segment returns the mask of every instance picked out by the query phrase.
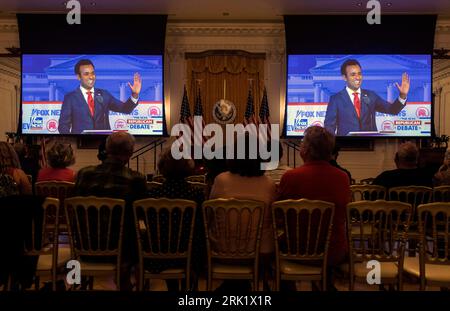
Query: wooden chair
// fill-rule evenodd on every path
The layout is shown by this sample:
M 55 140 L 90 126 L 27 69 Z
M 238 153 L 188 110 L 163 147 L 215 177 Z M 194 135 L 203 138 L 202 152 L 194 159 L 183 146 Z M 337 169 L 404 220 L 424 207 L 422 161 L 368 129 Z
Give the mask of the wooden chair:
M 40 277 L 50 275 L 52 283 L 52 289 L 56 290 L 57 271 L 65 269 L 65 264 L 71 257 L 70 248 L 59 247 L 57 238 L 58 234 L 59 210 L 60 203 L 58 199 L 47 197 L 42 205 L 42 214 L 36 213 L 32 219 L 30 229 L 27 233 L 27 237 L 25 241 L 24 256 L 38 257 L 35 274 L 35 289 L 39 290 Z
M 88 197 L 73 197 L 65 200 L 65 209 L 68 222 L 69 236 L 73 257 L 80 261 L 81 277 L 90 277 L 90 286 L 93 290 L 93 277 L 107 275 L 114 273 L 116 280 L 116 285 L 120 290 L 120 271 L 124 215 L 125 201 L 120 199 L 104 198 L 90 196 Z
M 355 202 L 365 200 L 375 201 L 380 199 L 383 200 L 386 198 L 387 192 L 386 188 L 382 186 L 376 185 L 364 184 L 362 185 L 351 185 L 350 188 L 352 196 L 352 202 Z
M 318 200 L 313 200 L 301 199 L 299 200 L 289 200 L 279 201 L 272 204 L 273 222 L 276 244 L 276 277 L 275 288 L 279 291 L 281 280 L 295 280 L 320 281 L 322 284 L 322 289 L 326 290 L 326 275 L 327 257 L 335 206 L 331 203 Z
M 418 227 L 417 212 L 416 210 L 418 205 L 432 202 L 433 198 L 433 189 L 428 187 L 422 186 L 403 186 L 401 187 L 394 187 L 389 189 L 388 196 L 390 201 L 398 201 L 408 203 L 412 205 L 412 211 L 410 223 L 408 230 L 408 235 L 409 239 L 408 244 L 408 254 L 412 257 L 416 255 L 417 251 L 417 244 L 419 237 Z
M 203 183 L 207 182 L 205 180 L 205 175 L 191 175 L 193 176 L 189 176 L 185 178 L 187 180 L 185 181 L 192 182 Z
M 210 197 L 209 196 L 209 188 L 207 184 L 205 183 L 198 182 L 194 182 L 188 181 L 188 182 L 193 188 L 197 189 L 201 192 L 203 193 L 203 197 L 206 198 Z
M 147 190 L 150 191 L 156 188 L 156 189 L 161 187 L 162 185 L 162 183 L 153 181 L 148 181 L 146 182 Z
M 67 220 L 65 216 L 64 207 L 64 201 L 65 199 L 73 196 L 74 184 L 73 182 L 59 181 L 45 181 L 41 182 L 35 182 L 35 189 L 36 195 L 45 197 L 58 198 L 60 203 L 59 222 L 59 232 L 67 233 Z
M 364 178 L 366 179 L 361 179 L 360 182 L 360 184 L 367 185 L 373 184 L 371 183 L 376 179 L 374 178 Z
M 406 272 L 420 279 L 420 289 L 425 290 L 427 285 L 432 285 L 449 288 L 450 286 L 450 203 L 447 202 L 443 203 L 432 203 L 419 205 L 417 209 L 418 215 L 420 238 L 419 251 L 420 249 L 419 261 L 415 258 L 405 258 L 405 262 L 404 267 Z
M 212 290 L 212 280 L 217 279 L 234 279 L 253 280 L 253 290 L 258 290 L 258 283 L 259 251 L 265 203 L 257 201 L 230 199 L 216 199 L 203 202 L 203 211 L 206 237 L 208 260 L 208 267 L 207 290 Z
M 450 202 L 450 186 L 438 186 L 433 189 L 433 202 Z
M 152 181 L 160 183 L 163 183 L 165 181 L 165 177 L 162 175 L 155 175 L 154 177 L 153 175 Z
M 191 258 L 192 241 L 197 204 L 193 201 L 177 199 L 169 199 L 165 198 L 157 199 L 148 198 L 146 199 L 135 201 L 133 205 L 138 244 L 139 258 L 139 281 L 138 286 L 139 290 L 143 290 L 146 279 L 176 279 L 180 280 L 185 279 L 186 283 L 186 288 L 188 291 L 190 284 Z M 161 271 L 152 271 L 145 263 L 146 260 L 161 261 L 171 262 L 168 268 Z
M 347 215 L 349 250 L 349 265 L 348 270 L 350 278 L 349 288 L 353 291 L 355 279 L 359 279 L 366 283 L 367 274 L 371 270 L 367 268 L 367 263 L 372 260 L 377 260 L 381 265 L 381 280 L 382 284 L 396 284 L 399 290 L 402 290 L 402 278 L 404 251 L 405 240 L 412 209 L 411 204 L 381 200 L 375 201 L 364 201 L 349 203 L 347 206 Z

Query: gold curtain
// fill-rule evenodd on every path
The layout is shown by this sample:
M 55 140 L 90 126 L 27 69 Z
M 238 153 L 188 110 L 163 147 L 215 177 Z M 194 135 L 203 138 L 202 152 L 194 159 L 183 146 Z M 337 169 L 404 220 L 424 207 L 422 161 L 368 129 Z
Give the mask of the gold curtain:
M 186 53 L 187 71 L 188 82 L 187 80 L 188 93 L 191 109 L 194 107 L 197 91 L 200 87 L 204 118 L 206 124 L 215 122 L 212 113 L 214 104 L 221 99 L 225 99 L 233 102 L 236 108 L 236 115 L 235 124 L 243 122 L 250 85 L 251 85 L 256 115 L 258 115 L 264 86 L 264 69 L 265 53 L 250 53 L 242 51 L 208 51 L 200 53 Z

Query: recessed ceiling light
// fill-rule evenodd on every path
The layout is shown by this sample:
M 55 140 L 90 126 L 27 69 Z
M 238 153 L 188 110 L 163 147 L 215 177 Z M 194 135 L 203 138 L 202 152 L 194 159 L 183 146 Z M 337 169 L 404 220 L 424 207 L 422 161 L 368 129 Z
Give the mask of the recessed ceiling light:
M 388 7 L 392 6 L 392 4 L 393 3 L 389 2 L 387 4 Z

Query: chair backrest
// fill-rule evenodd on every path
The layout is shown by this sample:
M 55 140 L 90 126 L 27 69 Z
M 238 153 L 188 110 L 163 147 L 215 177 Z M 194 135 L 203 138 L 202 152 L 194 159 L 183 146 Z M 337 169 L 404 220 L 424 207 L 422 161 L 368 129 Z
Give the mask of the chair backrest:
M 162 175 L 155 175 L 154 177 L 153 175 L 152 181 L 160 183 L 163 183 L 165 181 L 165 177 Z
M 46 197 L 42 205 L 42 213 L 33 213 L 33 217 L 31 219 L 31 223 L 29 227 L 29 231 L 27 231 L 24 246 L 24 254 L 30 256 L 38 256 L 46 246 L 52 244 L 54 247 L 54 243 L 57 242 L 60 205 L 59 199 Z
M 74 184 L 73 182 L 59 181 L 44 181 L 40 182 L 36 182 L 35 187 L 36 195 L 55 198 L 59 199 L 61 204 L 63 205 L 65 199 L 71 197 L 73 194 Z
M 188 258 L 191 250 L 196 213 L 197 203 L 189 200 L 160 198 L 160 199 L 147 198 L 133 202 L 133 206 L 140 258 L 168 259 L 183 258 Z
M 422 242 L 420 250 L 421 262 L 421 276 L 425 271 L 425 264 L 450 264 L 450 205 L 449 201 L 444 203 L 432 203 L 419 205 L 417 209 L 419 217 L 419 230 Z
M 432 202 L 433 196 L 433 189 L 428 187 L 422 186 L 403 186 L 399 187 L 394 187 L 389 189 L 388 196 L 390 201 L 398 201 L 407 203 L 411 204 L 413 209 L 412 212 L 412 216 L 411 221 L 415 223 L 417 220 L 417 215 L 416 210 L 418 205 Z
M 148 181 L 146 182 L 147 190 L 149 191 L 162 187 L 162 183 L 154 181 Z
M 192 182 L 204 183 L 206 182 L 205 177 L 205 175 L 191 175 L 193 176 L 189 176 L 185 178 L 187 180 L 185 181 Z
M 360 184 L 367 185 L 373 184 L 371 183 L 376 179 L 374 178 L 364 178 L 366 179 L 361 179 L 360 182 Z
M 365 200 L 375 201 L 380 199 L 383 200 L 386 198 L 387 192 L 386 188 L 382 186 L 378 185 L 374 185 L 367 184 L 363 185 L 351 185 L 350 188 L 352 196 L 352 202 L 355 202 Z
M 202 204 L 205 227 L 208 256 L 209 258 L 236 259 L 253 259 L 258 258 L 265 203 L 260 201 L 229 199 L 215 199 L 206 201 Z
M 334 203 L 317 200 L 299 199 L 301 200 L 285 200 L 272 203 L 273 226 L 276 237 L 276 246 L 277 254 L 280 258 L 285 259 L 314 260 L 326 260 L 328 248 L 332 227 L 335 207 Z
M 381 261 L 396 261 L 403 256 L 403 251 L 408 227 L 412 210 L 411 204 L 395 201 L 376 200 L 378 201 L 362 201 L 349 203 L 347 206 L 347 218 L 348 238 L 350 251 L 351 261 L 364 261 L 374 259 Z
M 433 202 L 450 202 L 450 186 L 438 186 L 433 189 Z
M 86 197 L 73 197 L 65 200 L 65 210 L 68 221 L 69 237 L 73 253 L 76 257 L 81 256 L 117 256 L 120 262 L 120 254 L 122 243 L 125 201 L 120 199 L 94 197 L 93 195 Z
M 203 198 L 208 198 L 209 196 L 209 188 L 207 184 L 206 183 L 198 182 L 194 182 L 188 181 L 189 185 L 195 189 L 203 193 Z

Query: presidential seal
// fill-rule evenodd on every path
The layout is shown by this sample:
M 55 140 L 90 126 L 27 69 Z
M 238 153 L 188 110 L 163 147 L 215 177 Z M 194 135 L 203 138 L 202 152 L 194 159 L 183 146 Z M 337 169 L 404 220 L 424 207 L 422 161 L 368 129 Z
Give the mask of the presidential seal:
M 216 122 L 220 124 L 224 124 L 233 123 L 235 119 L 236 115 L 236 108 L 234 104 L 230 101 L 223 99 L 221 99 L 214 104 L 213 109 L 213 117 Z

